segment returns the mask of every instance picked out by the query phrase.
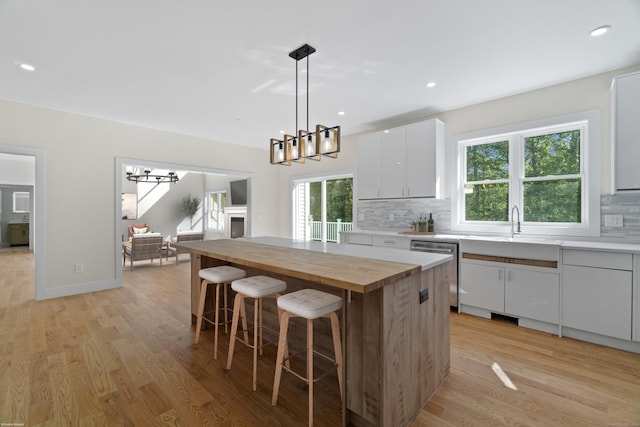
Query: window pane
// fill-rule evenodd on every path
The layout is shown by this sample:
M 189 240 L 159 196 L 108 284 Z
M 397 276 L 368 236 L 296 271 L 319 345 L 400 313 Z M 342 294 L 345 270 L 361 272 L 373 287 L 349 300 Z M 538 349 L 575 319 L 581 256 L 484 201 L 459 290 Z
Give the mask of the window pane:
M 495 184 L 485 184 L 467 185 L 465 189 L 465 217 L 467 221 L 508 221 L 508 213 L 509 187 L 508 183 L 499 183 Z
M 326 186 L 327 196 L 327 222 L 334 222 L 340 219 L 344 222 L 352 222 L 352 178 L 348 178 L 344 179 L 327 180 Z
M 558 222 L 581 223 L 581 183 L 580 179 L 566 179 L 564 180 L 558 180 L 527 182 L 524 183 L 524 206 L 523 219 L 528 222 Z
M 530 137 L 525 138 L 524 146 L 525 160 L 525 177 L 535 177 L 551 175 L 561 175 L 576 174 L 580 173 L 580 130 L 573 130 L 571 131 L 555 133 Z
M 502 141 L 493 143 L 474 145 L 470 145 L 466 147 L 467 172 L 466 181 L 479 181 L 488 180 L 505 179 L 509 177 L 509 150 L 508 141 Z
M 310 213 L 312 220 L 317 221 L 321 221 L 322 215 L 322 182 L 310 182 L 309 185 L 309 205 Z
M 221 192 L 220 195 L 220 210 L 224 210 L 224 207 L 225 209 L 227 205 L 226 202 L 226 192 Z

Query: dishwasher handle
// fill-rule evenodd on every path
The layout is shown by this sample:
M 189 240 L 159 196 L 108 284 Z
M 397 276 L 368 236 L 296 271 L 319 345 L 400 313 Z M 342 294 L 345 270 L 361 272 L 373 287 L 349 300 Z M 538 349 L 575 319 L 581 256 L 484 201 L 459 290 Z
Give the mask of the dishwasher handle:
M 449 254 L 453 254 L 455 250 L 451 249 L 431 248 L 427 248 L 421 247 L 417 246 L 419 247 L 412 247 L 411 250 L 414 251 L 425 252 L 432 253 Z

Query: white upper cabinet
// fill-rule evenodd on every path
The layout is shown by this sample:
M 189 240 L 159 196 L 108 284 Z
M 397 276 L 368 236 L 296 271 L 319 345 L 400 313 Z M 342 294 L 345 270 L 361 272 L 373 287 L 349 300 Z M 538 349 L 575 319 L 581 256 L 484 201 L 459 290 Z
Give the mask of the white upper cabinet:
M 374 133 L 360 137 L 358 145 L 358 159 L 357 184 L 358 198 L 365 199 L 379 198 L 381 194 L 382 174 L 381 176 L 382 156 L 381 150 L 382 144 L 382 133 Z
M 614 179 L 616 191 L 635 190 L 640 190 L 640 168 L 638 168 L 638 160 L 640 156 L 640 72 L 614 78 L 612 86 L 612 100 L 613 114 L 612 121 L 613 139 Z
M 406 143 L 406 127 L 400 127 L 391 129 L 382 133 L 382 187 L 381 198 L 400 198 L 406 196 L 406 175 L 407 165 L 406 160 L 407 156 Z
M 432 119 L 367 135 L 360 138 L 358 148 L 358 195 L 359 199 L 376 198 L 437 197 L 442 197 L 440 188 L 443 184 L 444 164 L 444 123 L 436 119 Z
M 443 197 L 440 187 L 443 185 L 444 175 L 445 140 L 444 123 L 435 119 L 412 124 L 407 126 L 407 138 L 406 142 L 407 162 L 406 179 L 407 197 Z

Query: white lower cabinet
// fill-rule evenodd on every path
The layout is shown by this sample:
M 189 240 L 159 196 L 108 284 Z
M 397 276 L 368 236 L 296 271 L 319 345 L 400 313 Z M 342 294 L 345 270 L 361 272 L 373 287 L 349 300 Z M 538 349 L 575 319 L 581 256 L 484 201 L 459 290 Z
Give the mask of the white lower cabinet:
M 632 272 L 628 271 L 572 265 L 563 265 L 563 301 L 562 310 L 563 326 L 631 341 L 632 325 Z
M 504 268 L 481 264 L 461 262 L 460 267 L 459 296 L 459 303 L 499 313 L 504 312 Z
M 554 324 L 558 324 L 559 320 L 559 274 L 519 269 L 510 269 L 506 271 L 505 294 L 505 312 L 510 315 L 532 319 Z
M 559 316 L 559 275 L 555 269 L 551 272 L 546 272 L 541 269 L 504 267 L 478 263 L 462 262 L 460 269 L 460 303 L 466 305 L 488 310 L 495 313 L 536 320 L 554 324 L 558 324 Z

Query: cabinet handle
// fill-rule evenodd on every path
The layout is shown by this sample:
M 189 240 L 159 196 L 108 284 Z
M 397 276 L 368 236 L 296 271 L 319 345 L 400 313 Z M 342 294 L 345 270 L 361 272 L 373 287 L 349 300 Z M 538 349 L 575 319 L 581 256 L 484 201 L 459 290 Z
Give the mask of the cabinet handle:
M 508 281 L 512 281 L 512 270 L 508 270 Z
M 405 190 L 403 187 L 402 192 L 402 196 L 405 196 Z
M 410 196 L 410 188 L 407 188 L 407 196 Z
M 503 280 L 503 270 L 498 270 L 498 274 L 499 272 L 498 276 L 499 280 Z

